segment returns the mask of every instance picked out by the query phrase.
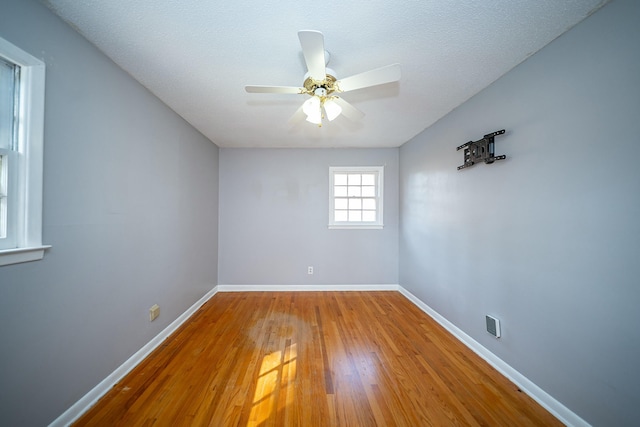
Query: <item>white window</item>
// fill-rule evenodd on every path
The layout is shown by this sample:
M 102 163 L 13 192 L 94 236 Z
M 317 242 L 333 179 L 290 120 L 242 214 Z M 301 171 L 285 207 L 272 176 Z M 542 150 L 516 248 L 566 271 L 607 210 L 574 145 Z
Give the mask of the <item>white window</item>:
M 330 167 L 329 228 L 383 228 L 383 166 L 377 167 Z
M 43 62 L 23 51 L 0 37 L 0 266 L 4 265 L 41 259 L 47 246 L 42 246 L 42 173 L 45 66 Z

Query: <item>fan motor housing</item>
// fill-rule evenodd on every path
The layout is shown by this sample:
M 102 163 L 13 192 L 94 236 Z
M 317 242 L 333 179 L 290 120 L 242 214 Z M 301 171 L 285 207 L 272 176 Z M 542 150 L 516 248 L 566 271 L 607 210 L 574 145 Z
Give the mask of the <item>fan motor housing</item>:
M 322 88 L 326 90 L 327 95 L 339 90 L 336 84 L 336 79 L 333 75 L 327 74 L 324 80 L 320 81 L 316 80 L 308 76 L 304 81 L 303 86 L 309 95 L 314 95 L 317 88 Z

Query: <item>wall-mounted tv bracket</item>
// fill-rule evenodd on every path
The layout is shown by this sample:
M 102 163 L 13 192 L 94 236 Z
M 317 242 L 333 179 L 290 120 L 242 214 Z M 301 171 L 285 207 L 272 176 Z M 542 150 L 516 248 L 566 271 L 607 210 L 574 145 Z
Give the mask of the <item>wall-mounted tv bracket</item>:
M 464 148 L 464 164 L 456 168 L 459 170 L 473 165 L 478 162 L 483 161 L 488 164 L 492 163 L 497 160 L 501 160 L 507 157 L 504 155 L 495 156 L 494 147 L 494 137 L 505 133 L 505 129 L 484 135 L 483 139 L 476 141 L 470 141 L 458 147 L 457 150 L 460 150 Z

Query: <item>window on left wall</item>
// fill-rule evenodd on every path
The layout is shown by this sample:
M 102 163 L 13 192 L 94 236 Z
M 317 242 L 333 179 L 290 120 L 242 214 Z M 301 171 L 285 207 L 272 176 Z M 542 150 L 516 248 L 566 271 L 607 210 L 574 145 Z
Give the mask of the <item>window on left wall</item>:
M 48 246 L 42 244 L 42 189 L 44 104 L 45 66 L 43 62 L 0 37 L 0 266 L 42 259 Z

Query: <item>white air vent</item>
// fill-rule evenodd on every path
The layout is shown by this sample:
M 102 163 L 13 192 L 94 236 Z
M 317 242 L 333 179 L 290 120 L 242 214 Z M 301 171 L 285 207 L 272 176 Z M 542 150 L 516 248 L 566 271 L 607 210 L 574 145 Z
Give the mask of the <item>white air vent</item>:
M 500 327 L 500 323 L 498 319 L 488 315 L 486 315 L 486 324 L 487 332 L 494 336 L 494 337 L 499 338 L 501 335 Z

